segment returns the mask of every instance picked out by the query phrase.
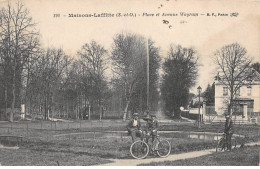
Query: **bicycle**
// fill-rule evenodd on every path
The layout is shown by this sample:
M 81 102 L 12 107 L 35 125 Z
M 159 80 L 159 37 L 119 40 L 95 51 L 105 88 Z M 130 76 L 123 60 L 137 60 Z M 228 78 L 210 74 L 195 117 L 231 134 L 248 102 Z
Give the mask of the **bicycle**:
M 146 134 L 147 143 L 145 140 L 144 142 L 144 138 L 140 140 L 135 141 L 130 147 L 130 152 L 133 158 L 138 159 L 142 159 L 146 157 L 149 153 L 150 152 L 156 153 L 157 155 L 161 157 L 168 157 L 171 151 L 171 145 L 168 140 L 162 139 L 160 139 L 159 135 L 155 135 L 155 137 L 154 142 L 150 141 L 148 141 L 152 139 L 151 135 L 147 136 Z M 148 136 L 148 140 L 147 138 Z
M 223 137 L 219 140 L 218 141 L 216 148 L 216 152 L 221 151 L 226 151 L 227 150 L 227 146 L 226 135 L 225 133 L 221 136 Z M 231 150 L 232 148 L 232 147 L 236 147 L 236 141 L 233 137 L 231 140 Z

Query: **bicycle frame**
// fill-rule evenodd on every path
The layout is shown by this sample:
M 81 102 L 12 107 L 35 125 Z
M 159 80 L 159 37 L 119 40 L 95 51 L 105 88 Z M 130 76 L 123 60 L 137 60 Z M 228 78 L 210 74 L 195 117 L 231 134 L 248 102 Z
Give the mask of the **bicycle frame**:
M 149 135 L 145 135 L 142 140 L 143 141 L 147 143 L 150 149 L 148 150 L 152 150 L 150 151 L 155 152 L 155 147 L 157 142 L 160 142 L 160 138 L 159 135 L 154 135 L 154 137 L 155 137 L 153 142 L 152 143 L 151 145 L 149 142 L 149 140 L 151 140 L 153 135 L 151 134 Z

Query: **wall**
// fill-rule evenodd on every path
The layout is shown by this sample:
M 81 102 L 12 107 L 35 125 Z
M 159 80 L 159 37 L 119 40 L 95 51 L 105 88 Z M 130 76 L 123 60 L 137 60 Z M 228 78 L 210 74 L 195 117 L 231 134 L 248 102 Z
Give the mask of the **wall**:
M 260 112 L 260 82 L 258 81 L 256 81 L 251 84 L 252 89 L 251 96 L 248 96 L 248 90 L 246 85 L 242 86 L 240 89 L 240 96 L 237 96 L 237 98 L 252 99 L 254 100 L 253 112 Z M 224 86 L 218 82 L 216 83 L 215 84 L 215 111 L 216 111 L 218 115 L 220 115 L 224 113 L 226 109 L 226 107 L 224 103 L 226 101 L 228 101 L 229 97 L 229 90 L 227 96 L 223 96 L 223 88 Z

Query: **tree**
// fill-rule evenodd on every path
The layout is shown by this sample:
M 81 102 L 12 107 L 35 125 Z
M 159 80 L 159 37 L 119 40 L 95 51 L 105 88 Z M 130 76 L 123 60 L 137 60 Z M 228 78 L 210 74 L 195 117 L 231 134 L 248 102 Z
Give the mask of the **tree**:
M 107 67 L 106 56 L 108 52 L 104 48 L 104 47 L 94 41 L 89 42 L 91 43 L 86 43 L 86 44 L 82 46 L 80 51 L 78 51 L 78 55 L 79 55 L 81 59 L 80 60 L 84 68 L 87 70 L 86 75 L 89 76 L 87 81 L 91 81 L 89 82 L 88 83 L 88 90 L 85 96 L 87 97 L 87 94 L 89 98 L 84 98 L 87 100 L 91 100 L 92 103 L 96 101 L 98 105 L 100 112 L 100 120 L 103 115 L 103 104 L 105 100 L 105 93 L 107 89 L 107 85 L 105 79 L 104 73 Z
M 1 9 L 0 14 L 0 38 L 1 54 L 3 58 L 5 85 L 5 90 L 7 90 L 7 86 L 11 87 L 10 95 L 6 91 L 7 98 L 8 94 L 11 99 L 11 106 L 10 106 L 12 110 L 10 114 L 10 121 L 14 121 L 13 120 L 14 107 L 20 107 L 20 94 L 22 83 L 22 73 L 26 64 L 30 58 L 34 53 L 39 44 L 38 33 L 35 29 L 35 24 L 33 22 L 28 10 L 24 8 L 23 4 L 19 2 L 13 8 L 9 2 L 7 7 Z M 7 102 L 6 105 L 10 105 Z
M 159 86 L 159 75 L 158 71 L 160 67 L 160 63 L 161 59 L 159 53 L 159 48 L 155 46 L 155 43 L 151 40 L 149 38 L 148 42 L 149 54 L 149 94 L 148 107 L 149 111 L 156 111 L 158 108 L 159 94 L 158 90 Z M 133 112 L 143 112 L 147 110 L 147 66 L 143 66 L 143 70 L 142 72 L 141 79 L 137 82 L 136 87 L 133 93 L 131 101 L 131 106 L 133 110 Z
M 215 100 L 215 84 L 213 83 L 210 87 L 209 83 L 208 85 L 205 91 L 204 91 L 202 95 L 205 100 L 206 100 L 206 104 L 208 105 L 210 104 L 214 104 Z
M 246 55 L 247 53 L 246 49 L 238 44 L 239 43 L 234 43 L 232 44 L 226 45 L 221 48 L 221 49 L 216 51 L 214 55 L 215 64 L 217 65 L 218 76 L 217 77 L 220 82 L 226 87 L 228 88 L 229 94 L 227 105 L 228 114 L 232 116 L 232 110 L 234 103 L 234 98 L 236 94 L 240 87 L 248 82 L 250 75 L 248 70 L 249 70 L 251 62 L 251 58 Z
M 163 64 L 163 68 L 164 72 L 161 89 L 162 94 L 162 98 L 164 102 L 167 115 L 172 116 L 172 111 L 175 118 L 180 118 L 180 107 L 184 107 L 188 105 L 189 95 L 189 90 L 195 83 L 197 76 L 198 68 L 197 70 L 198 64 L 197 62 L 198 58 L 196 51 L 191 48 L 184 48 L 180 45 L 176 46 L 170 45 L 170 50 L 169 48 L 168 56 Z
M 259 74 L 260 72 L 260 63 L 258 62 L 252 64 L 252 68 L 254 68 Z
M 55 97 L 56 99 L 59 94 L 59 90 L 63 88 L 65 83 L 63 81 L 65 72 L 67 68 L 71 62 L 71 60 L 68 55 L 66 55 L 62 49 L 51 49 L 49 48 L 41 55 L 34 66 L 30 79 L 29 86 L 31 90 L 30 95 L 31 100 L 30 101 L 32 106 L 38 107 L 40 111 L 44 110 L 44 119 L 48 119 L 50 114 L 52 118 L 54 114 Z
M 123 119 L 125 120 L 129 105 L 130 105 L 132 95 L 134 90 L 135 90 L 137 82 L 139 81 L 142 75 L 143 69 L 141 68 L 145 67 L 145 43 L 144 38 L 136 35 L 129 34 L 125 34 L 121 33 L 123 34 L 117 34 L 114 40 L 112 52 L 112 56 L 111 56 L 113 63 L 114 66 L 113 71 L 115 73 L 116 79 L 120 79 L 118 81 L 123 88 L 125 106 Z
M 146 91 L 147 87 L 146 83 L 147 57 L 147 41 L 144 37 L 134 34 L 126 33 L 122 33 L 115 36 L 112 50 L 112 54 L 111 58 L 113 63 L 114 82 L 118 83 L 113 86 L 122 86 L 122 88 L 117 88 L 122 90 L 118 91 L 122 94 L 122 102 L 124 113 L 123 118 L 125 121 L 129 107 L 133 111 L 141 111 L 148 108 L 146 102 Z M 148 43 L 149 49 L 149 69 L 150 73 L 149 77 L 150 79 L 149 83 L 151 96 L 148 98 L 151 98 L 157 94 L 158 78 L 158 71 L 160 58 L 159 55 L 159 48 L 155 47 L 153 42 L 150 39 Z

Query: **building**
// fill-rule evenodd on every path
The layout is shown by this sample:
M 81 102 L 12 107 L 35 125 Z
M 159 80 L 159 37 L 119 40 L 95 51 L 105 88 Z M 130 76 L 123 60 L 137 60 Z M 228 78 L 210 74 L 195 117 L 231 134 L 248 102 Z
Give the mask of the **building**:
M 245 120 L 249 120 L 250 117 L 254 116 L 258 116 L 260 109 L 260 75 L 257 71 L 253 71 L 251 80 L 247 82 L 239 88 L 234 99 L 234 101 L 233 116 L 240 117 Z M 216 78 L 215 81 L 215 111 L 216 111 L 218 115 L 223 115 L 227 110 L 227 103 L 229 102 L 229 98 L 230 94 L 228 89 L 221 81 Z

